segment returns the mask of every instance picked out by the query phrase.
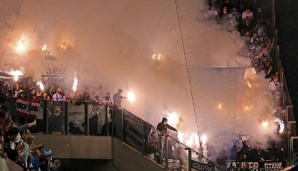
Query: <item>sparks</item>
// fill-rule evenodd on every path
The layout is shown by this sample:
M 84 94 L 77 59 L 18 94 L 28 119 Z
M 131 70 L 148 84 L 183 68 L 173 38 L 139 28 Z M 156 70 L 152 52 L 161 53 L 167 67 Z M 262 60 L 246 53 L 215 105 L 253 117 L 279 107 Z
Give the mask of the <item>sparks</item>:
M 22 76 L 24 74 L 19 70 L 12 70 L 12 72 L 11 70 L 9 74 L 13 76 L 14 76 L 14 81 L 18 81 L 19 76 Z
M 22 54 L 27 52 L 28 48 L 28 42 L 25 37 L 26 36 L 22 35 L 19 41 L 18 41 L 15 49 L 18 54 Z
M 73 83 L 73 91 L 75 92 L 77 90 L 78 80 L 76 74 L 75 75 Z
M 129 102 L 134 103 L 136 99 L 134 92 L 130 91 L 129 91 L 127 95 L 128 97 Z

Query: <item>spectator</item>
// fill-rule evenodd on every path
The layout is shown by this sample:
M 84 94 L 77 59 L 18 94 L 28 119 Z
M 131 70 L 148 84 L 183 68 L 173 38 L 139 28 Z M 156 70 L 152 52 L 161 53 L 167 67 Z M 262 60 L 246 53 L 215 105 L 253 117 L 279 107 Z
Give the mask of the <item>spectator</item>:
M 55 93 L 54 95 L 53 93 L 52 100 L 56 102 L 60 102 L 65 101 L 65 97 L 64 99 L 65 95 L 64 97 L 62 93 L 62 88 L 59 87 Z
M 208 14 L 209 18 L 214 19 L 219 19 L 218 12 L 216 9 L 214 5 L 213 4 L 210 8 L 210 11 L 209 9 Z
M 110 92 L 107 92 L 105 96 L 103 98 L 102 103 L 105 105 L 113 106 L 113 102 L 110 96 Z
M 165 138 L 168 133 L 167 129 L 169 129 L 178 132 L 176 131 L 178 130 L 173 127 L 167 124 L 167 118 L 163 118 L 161 122 L 157 125 L 157 129 L 159 137 L 159 161 L 161 164 L 164 156 L 164 148 Z
M 113 97 L 114 106 L 117 107 L 121 107 L 122 99 L 125 98 L 123 99 L 127 98 L 123 96 L 120 94 L 124 91 L 122 89 L 118 89 L 117 93 L 114 94 Z
M 278 77 L 277 76 L 273 76 L 272 81 L 269 82 L 269 86 L 268 86 L 270 91 L 273 92 L 278 91 L 280 87 L 280 83 L 278 81 Z
M 253 17 L 253 15 L 252 11 L 248 8 L 246 8 L 246 9 L 242 14 L 242 20 L 245 20 L 243 21 L 247 20 L 252 21 Z

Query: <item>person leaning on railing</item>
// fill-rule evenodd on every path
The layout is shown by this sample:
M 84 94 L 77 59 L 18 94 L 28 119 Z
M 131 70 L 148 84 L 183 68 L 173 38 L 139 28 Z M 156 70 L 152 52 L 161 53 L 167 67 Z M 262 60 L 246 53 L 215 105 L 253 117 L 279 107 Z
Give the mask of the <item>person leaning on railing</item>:
M 161 163 L 164 157 L 164 151 L 165 137 L 168 133 L 167 129 L 169 129 L 178 132 L 176 131 L 178 130 L 173 127 L 167 124 L 167 118 L 163 118 L 161 122 L 157 125 L 157 129 L 159 137 L 159 158 L 158 162 L 160 162 Z

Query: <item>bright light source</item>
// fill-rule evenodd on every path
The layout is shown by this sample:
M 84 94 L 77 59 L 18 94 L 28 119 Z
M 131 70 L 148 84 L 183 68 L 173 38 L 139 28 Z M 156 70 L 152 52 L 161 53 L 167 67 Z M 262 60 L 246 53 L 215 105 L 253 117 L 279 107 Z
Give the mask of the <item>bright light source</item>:
M 285 126 L 283 121 L 279 119 L 277 119 L 277 121 L 279 124 L 280 130 L 279 128 L 279 133 L 283 133 Z
M 37 81 L 36 83 L 40 88 L 43 92 L 44 89 L 44 83 L 43 85 L 42 81 Z
M 249 106 L 245 106 L 243 109 L 243 111 L 248 111 L 253 107 Z
M 12 72 L 11 70 L 9 74 L 13 76 L 14 76 L 14 80 L 17 81 L 20 75 L 21 77 L 23 74 L 21 71 L 17 70 L 12 70 Z
M 17 41 L 16 47 L 15 49 L 18 54 L 23 54 L 27 52 L 28 48 L 28 42 L 23 34 L 18 42 Z
M 183 133 L 179 131 L 178 132 L 178 140 L 183 143 L 184 137 Z
M 78 80 L 76 75 L 75 73 L 73 84 L 73 91 L 75 92 L 77 90 Z
M 134 103 L 136 99 L 135 94 L 131 91 L 129 91 L 127 95 L 128 97 L 129 102 Z
M 202 144 L 206 144 L 207 140 L 207 138 L 206 134 L 203 134 L 201 138 L 202 138 Z
M 153 61 L 156 57 L 156 54 L 153 54 L 152 57 Z
M 217 106 L 218 110 L 221 110 L 223 103 L 219 103 L 218 108 Z
M 167 120 L 168 118 L 168 124 L 171 125 L 176 126 L 179 122 L 179 116 L 174 112 L 166 114 L 168 115 Z
M 199 137 L 196 133 L 192 133 L 188 140 L 187 139 L 186 145 L 191 147 L 198 146 L 199 146 Z
M 247 79 L 247 84 L 250 89 L 252 87 L 249 81 Z
M 47 49 L 47 46 L 48 45 L 44 44 L 41 50 L 44 51 Z
M 66 49 L 70 46 L 69 45 L 66 41 L 62 41 L 60 45 L 60 47 L 64 50 L 68 50 Z
M 161 59 L 162 54 L 159 54 L 158 56 L 158 60 L 162 60 Z
M 266 128 L 269 126 L 269 122 L 267 121 L 263 121 L 262 124 L 263 127 Z

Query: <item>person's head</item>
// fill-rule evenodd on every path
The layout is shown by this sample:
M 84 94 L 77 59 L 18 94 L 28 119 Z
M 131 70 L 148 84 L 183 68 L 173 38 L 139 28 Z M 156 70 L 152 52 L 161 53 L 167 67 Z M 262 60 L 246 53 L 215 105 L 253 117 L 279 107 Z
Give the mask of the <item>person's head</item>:
M 162 123 L 167 124 L 168 119 L 164 117 L 162 120 Z
M 107 92 L 106 95 L 106 97 L 110 97 L 110 92 Z
M 257 10 L 258 13 L 262 13 L 263 11 L 261 7 L 260 6 Z
M 57 92 L 60 93 L 62 93 L 62 88 L 60 86 L 58 89 L 57 87 Z
M 120 94 L 124 91 L 122 89 L 118 89 L 118 93 Z
M 223 13 L 227 13 L 228 11 L 228 9 L 225 5 L 223 8 Z

